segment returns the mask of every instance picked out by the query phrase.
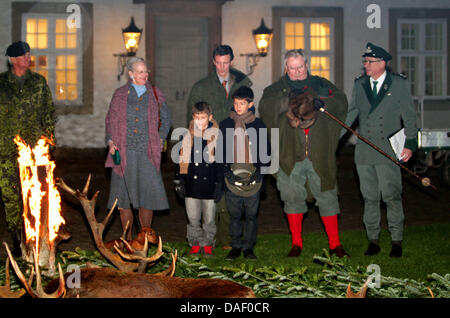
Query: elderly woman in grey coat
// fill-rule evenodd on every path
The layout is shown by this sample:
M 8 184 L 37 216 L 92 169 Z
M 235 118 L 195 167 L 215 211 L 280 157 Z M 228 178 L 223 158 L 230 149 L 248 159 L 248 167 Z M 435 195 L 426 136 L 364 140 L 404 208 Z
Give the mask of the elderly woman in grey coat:
M 109 150 L 105 166 L 112 168 L 111 183 L 108 205 L 109 210 L 117 198 L 121 221 L 123 229 L 129 223 L 125 239 L 131 239 L 131 232 L 133 221 L 133 213 L 132 208 L 139 210 L 139 221 L 142 227 L 151 227 L 153 215 L 153 210 L 163 210 L 169 208 L 168 202 L 163 183 L 160 168 L 162 146 L 169 132 L 171 124 L 171 117 L 162 92 L 148 81 L 148 70 L 145 62 L 142 58 L 134 57 L 127 62 L 128 75 L 130 80 L 123 86 L 117 89 L 112 98 L 106 118 L 106 140 Z M 114 162 L 113 156 L 118 150 L 120 157 L 120 163 Z

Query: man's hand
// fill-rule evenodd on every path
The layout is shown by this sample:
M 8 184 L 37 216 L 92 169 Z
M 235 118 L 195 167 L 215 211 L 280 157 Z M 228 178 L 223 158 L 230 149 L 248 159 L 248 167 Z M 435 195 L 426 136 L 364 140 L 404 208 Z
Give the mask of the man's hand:
M 251 185 L 254 182 L 258 183 L 259 182 L 262 180 L 262 176 L 259 171 L 255 171 L 250 177 L 249 182 Z
M 413 153 L 412 150 L 408 149 L 409 148 L 404 148 L 401 153 L 401 157 L 403 162 L 408 162 L 412 156 Z
M 286 114 L 286 116 L 288 120 L 289 125 L 293 128 L 298 128 L 298 127 L 300 124 L 300 120 L 296 117 L 295 116 L 291 111 L 288 111 Z

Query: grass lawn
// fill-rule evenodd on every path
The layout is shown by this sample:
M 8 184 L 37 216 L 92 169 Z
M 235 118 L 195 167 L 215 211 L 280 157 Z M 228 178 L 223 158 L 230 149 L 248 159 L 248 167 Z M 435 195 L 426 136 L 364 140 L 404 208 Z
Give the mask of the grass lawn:
M 232 261 L 225 260 L 228 252 L 220 248 L 214 250 L 215 256 L 207 258 L 188 255 L 189 247 L 187 243 L 168 243 L 169 249 L 177 249 L 179 257 L 175 276 L 186 277 L 204 277 L 226 279 L 231 279 L 252 288 L 257 297 L 293 297 L 323 297 L 328 298 L 345 297 L 347 286 L 350 282 L 354 292 L 358 291 L 365 281 L 378 284 L 374 288 L 370 288 L 366 297 L 397 298 L 405 298 L 429 297 L 450 298 L 450 245 L 448 241 L 448 233 L 450 233 L 450 223 L 409 227 L 404 230 L 403 255 L 400 259 L 388 257 L 391 248 L 388 230 L 382 231 L 380 238 L 381 252 L 375 256 L 363 256 L 367 246 L 366 232 L 362 231 L 340 231 L 340 240 L 351 257 L 339 259 L 335 256 L 329 258 L 327 239 L 325 233 L 304 233 L 303 238 L 304 247 L 300 258 L 287 258 L 291 245 L 290 235 L 260 235 L 254 250 L 258 260 L 248 260 L 241 257 Z M 375 279 L 375 273 L 379 283 Z
M 166 253 L 155 266 L 148 269 L 148 273 L 156 273 L 168 267 L 171 259 L 170 253 L 176 249 L 178 253 L 175 276 L 182 277 L 194 277 L 230 279 L 252 288 L 257 297 L 324 297 L 328 298 L 345 297 L 347 285 L 350 281 L 354 292 L 358 290 L 366 280 L 372 276 L 373 270 L 367 271 L 369 265 L 376 264 L 379 271 L 380 285 L 375 288 L 369 288 L 368 297 L 398 298 L 403 297 L 432 297 L 450 298 L 450 245 L 448 239 L 450 231 L 450 223 L 407 227 L 404 233 L 403 258 L 389 258 L 390 246 L 390 236 L 386 230 L 382 231 L 380 239 L 381 252 L 377 255 L 369 257 L 363 255 L 367 247 L 366 233 L 362 231 L 345 231 L 340 233 L 340 240 L 351 257 L 339 259 L 335 256 L 329 258 L 327 239 L 325 233 L 303 233 L 304 248 L 299 258 L 287 258 L 291 243 L 289 235 L 258 235 L 255 251 L 258 260 L 248 260 L 241 257 L 232 261 L 224 260 L 229 252 L 220 248 L 214 249 L 214 256 L 208 258 L 188 255 L 190 248 L 187 243 L 173 242 L 165 242 L 163 248 Z M 57 254 L 57 262 L 62 264 L 63 271 L 67 271 L 67 266 L 75 263 L 83 267 L 88 262 L 103 266 L 112 266 L 96 251 L 84 251 L 76 247 L 75 251 L 64 251 Z M 5 283 L 5 273 L 4 260 L 0 260 L 0 287 Z M 22 286 L 13 274 L 11 280 L 11 289 L 16 290 Z M 21 260 L 18 265 L 24 270 L 29 266 Z M 155 252 L 156 247 L 152 247 L 149 255 Z
M 387 230 L 382 230 L 380 241 L 381 252 L 377 255 L 368 257 L 363 255 L 367 247 L 366 235 L 364 231 L 346 231 L 340 232 L 340 241 L 351 256 L 347 263 L 354 267 L 361 266 L 365 268 L 371 264 L 376 264 L 380 267 L 381 275 L 402 278 L 408 278 L 423 281 L 427 279 L 427 275 L 437 273 L 442 276 L 450 272 L 450 244 L 449 239 L 450 223 L 406 227 L 404 233 L 403 254 L 401 258 L 389 258 L 390 247 L 390 237 Z M 304 233 L 303 237 L 304 245 L 301 256 L 297 258 L 287 258 L 291 246 L 290 235 L 259 235 L 254 251 L 258 258 L 257 260 L 247 260 L 241 257 L 233 261 L 224 260 L 228 252 L 220 248 L 214 249 L 215 257 L 204 258 L 200 261 L 211 268 L 218 268 L 222 266 L 238 266 L 242 263 L 250 264 L 254 267 L 261 267 L 265 266 L 274 267 L 281 266 L 294 269 L 300 267 L 307 267 L 308 272 L 314 273 L 323 271 L 323 265 L 313 261 L 314 255 L 323 255 L 323 248 L 329 249 L 325 233 Z M 189 250 L 187 243 L 170 243 L 171 246 L 177 249 L 180 256 L 186 256 Z

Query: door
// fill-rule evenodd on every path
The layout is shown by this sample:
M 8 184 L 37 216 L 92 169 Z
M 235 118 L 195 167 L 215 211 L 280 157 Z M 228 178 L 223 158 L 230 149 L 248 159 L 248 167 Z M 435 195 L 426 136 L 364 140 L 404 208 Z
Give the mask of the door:
M 171 112 L 173 124 L 173 128 L 182 127 L 186 127 L 187 100 L 189 96 L 190 90 L 194 83 L 207 75 L 209 61 L 208 56 L 208 17 L 157 16 L 155 20 L 156 29 L 155 40 L 156 44 L 155 53 L 155 83 L 163 92 L 166 96 L 168 106 Z

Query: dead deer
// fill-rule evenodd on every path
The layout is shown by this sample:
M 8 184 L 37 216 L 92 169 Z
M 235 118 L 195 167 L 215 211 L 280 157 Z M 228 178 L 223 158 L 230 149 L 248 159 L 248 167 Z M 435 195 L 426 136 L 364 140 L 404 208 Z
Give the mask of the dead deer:
M 147 257 L 148 251 L 148 237 L 144 234 L 144 245 L 142 250 L 138 250 L 131 246 L 126 240 L 122 241 L 132 253 L 123 252 L 116 243 L 115 248 L 117 254 L 108 249 L 103 242 L 102 234 L 114 208 L 114 206 L 109 213 L 101 223 L 97 222 L 94 213 L 96 200 L 99 194 L 98 190 L 90 201 L 87 196 L 90 180 L 90 175 L 82 192 L 68 187 L 61 178 L 58 183 L 60 187 L 80 200 L 94 237 L 95 243 L 101 254 L 119 269 L 103 267 L 93 268 L 84 268 L 80 270 L 80 288 L 66 288 L 65 282 L 71 273 L 66 273 L 63 277 L 61 268 L 58 263 L 60 277 L 51 281 L 43 291 L 37 260 L 35 260 L 36 280 L 36 289 L 31 288 L 32 277 L 27 281 L 11 254 L 6 243 L 4 243 L 10 260 L 17 275 L 27 291 L 33 297 L 51 297 L 110 298 L 205 298 L 209 297 L 222 298 L 255 298 L 253 291 L 249 288 L 229 280 L 184 278 L 173 277 L 177 257 L 177 253 L 172 254 L 172 262 L 169 268 L 162 272 L 153 275 L 144 273 L 149 264 L 154 264 L 163 254 L 161 237 L 159 237 L 157 250 L 154 255 Z

